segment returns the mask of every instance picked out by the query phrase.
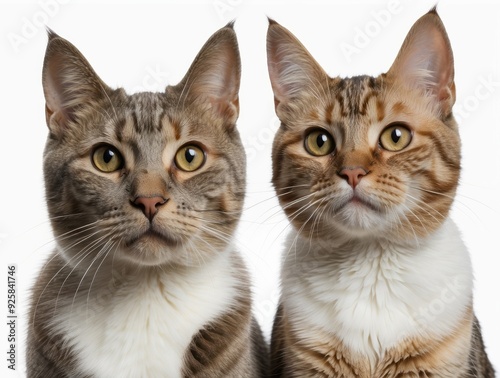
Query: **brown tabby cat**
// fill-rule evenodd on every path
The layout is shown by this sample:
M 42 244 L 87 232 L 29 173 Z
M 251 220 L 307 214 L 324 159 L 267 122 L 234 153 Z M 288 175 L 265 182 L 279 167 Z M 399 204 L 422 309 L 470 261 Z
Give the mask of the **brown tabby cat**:
M 123 89 L 112 90 L 100 79 L 80 52 L 66 40 L 50 32 L 43 70 L 43 84 L 46 101 L 46 117 L 49 134 L 44 156 L 44 168 L 47 200 L 57 248 L 42 270 L 33 289 L 27 358 L 29 377 L 152 377 L 262 377 L 266 375 L 266 348 L 259 328 L 252 316 L 249 277 L 241 259 L 231 242 L 241 212 L 245 188 L 245 154 L 235 125 L 239 110 L 240 61 L 237 40 L 231 24 L 214 33 L 203 47 L 183 80 L 177 86 L 169 86 L 164 93 L 141 93 L 127 95 Z
M 272 336 L 272 370 L 275 377 L 338 377 L 381 378 L 424 377 L 443 378 L 494 377 L 494 372 L 485 352 L 479 326 L 473 311 L 471 266 L 469 256 L 457 229 L 448 216 L 458 184 L 460 169 L 460 138 L 452 110 L 455 99 L 453 55 L 445 29 L 434 8 L 417 21 L 410 31 L 394 63 L 388 72 L 377 77 L 330 78 L 299 41 L 288 30 L 270 20 L 267 41 L 269 71 L 275 98 L 276 112 L 281 121 L 273 146 L 273 182 L 281 204 L 294 228 L 289 237 L 282 266 L 282 294 Z

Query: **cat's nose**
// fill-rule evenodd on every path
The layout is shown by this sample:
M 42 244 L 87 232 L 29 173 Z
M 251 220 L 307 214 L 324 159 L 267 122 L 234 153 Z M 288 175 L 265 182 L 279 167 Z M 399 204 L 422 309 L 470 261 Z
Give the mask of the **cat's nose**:
M 148 197 L 142 197 L 140 196 L 135 198 L 132 202 L 133 206 L 140 208 L 146 217 L 151 221 L 158 211 L 158 208 L 166 203 L 167 203 L 168 199 L 160 196 Z
M 368 173 L 364 168 L 360 167 L 344 167 L 338 174 L 347 181 L 350 186 L 354 189 L 356 188 L 362 178 Z

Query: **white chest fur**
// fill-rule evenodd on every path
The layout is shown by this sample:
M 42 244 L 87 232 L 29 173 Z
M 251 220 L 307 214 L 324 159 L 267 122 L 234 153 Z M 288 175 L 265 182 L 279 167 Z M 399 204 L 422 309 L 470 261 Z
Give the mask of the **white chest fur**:
M 437 233 L 414 248 L 405 248 L 375 241 L 354 243 L 342 249 L 333 248 L 329 251 L 315 251 L 315 246 L 308 241 L 297 239 L 296 258 L 292 253 L 284 259 L 282 274 L 283 286 L 282 300 L 292 323 L 296 325 L 302 337 L 315 337 L 309 333 L 315 328 L 335 335 L 352 351 L 368 357 L 373 362 L 386 351 L 408 337 L 435 338 L 452 332 L 470 304 L 472 292 L 472 276 L 469 255 L 454 224 L 449 220 Z M 289 247 L 295 240 L 290 237 Z
M 86 303 L 85 298 L 79 299 L 71 307 L 71 303 L 54 320 L 53 326 L 66 337 L 78 357 L 79 368 L 86 373 L 97 378 L 144 378 L 181 377 L 183 355 L 193 336 L 203 325 L 214 319 L 228 308 L 236 293 L 236 279 L 232 275 L 228 253 L 197 269 L 175 274 L 176 272 L 139 274 L 129 281 L 127 285 L 110 295 L 102 294 L 105 300 L 98 304 L 99 311 L 95 311 L 95 303 Z

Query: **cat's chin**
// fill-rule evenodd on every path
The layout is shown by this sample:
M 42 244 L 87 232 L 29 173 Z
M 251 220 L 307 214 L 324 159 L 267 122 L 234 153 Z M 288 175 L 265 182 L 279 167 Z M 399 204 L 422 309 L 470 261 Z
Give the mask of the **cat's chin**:
M 139 235 L 138 235 L 127 241 L 123 245 L 120 249 L 119 255 L 124 259 L 135 264 L 151 266 L 172 262 L 178 254 L 178 250 L 181 246 L 181 242 L 178 240 L 166 234 L 149 230 Z
M 374 235 L 379 233 L 385 229 L 387 224 L 387 215 L 383 212 L 374 204 L 358 197 L 354 197 L 346 202 L 336 210 L 335 214 L 332 220 L 336 228 L 341 228 L 342 231 L 353 236 L 359 236 Z

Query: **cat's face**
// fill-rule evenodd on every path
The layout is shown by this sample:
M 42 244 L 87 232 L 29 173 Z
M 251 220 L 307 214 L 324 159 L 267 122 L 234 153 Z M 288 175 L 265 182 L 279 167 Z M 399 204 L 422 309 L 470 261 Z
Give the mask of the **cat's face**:
M 128 261 L 141 265 L 175 264 L 200 265 L 206 259 L 226 247 L 236 226 L 242 206 L 245 183 L 245 155 L 235 124 L 238 115 L 239 57 L 235 34 L 231 27 L 226 27 L 215 33 L 202 49 L 183 81 L 176 86 L 168 87 L 164 93 L 142 93 L 128 95 L 121 89 L 111 90 L 97 77 L 84 58 L 70 43 L 55 35 L 50 36 L 44 68 L 44 88 L 47 101 L 47 118 L 50 134 L 45 151 L 44 166 L 48 207 L 57 241 L 72 265 L 89 266 L 79 261 L 99 264 L 105 256 L 118 261 Z
M 433 232 L 447 216 L 458 184 L 460 160 L 460 140 L 451 112 L 455 97 L 453 78 L 453 59 L 449 42 L 441 22 L 435 11 L 418 20 L 410 32 L 396 60 L 388 73 L 375 78 L 362 76 L 345 79 L 330 78 L 294 36 L 278 24 L 271 22 L 268 34 L 268 62 L 278 115 L 282 123 L 274 141 L 273 152 L 273 182 L 282 206 L 291 222 L 300 233 L 309 238 L 346 235 L 350 238 L 377 236 L 394 240 L 415 239 Z

